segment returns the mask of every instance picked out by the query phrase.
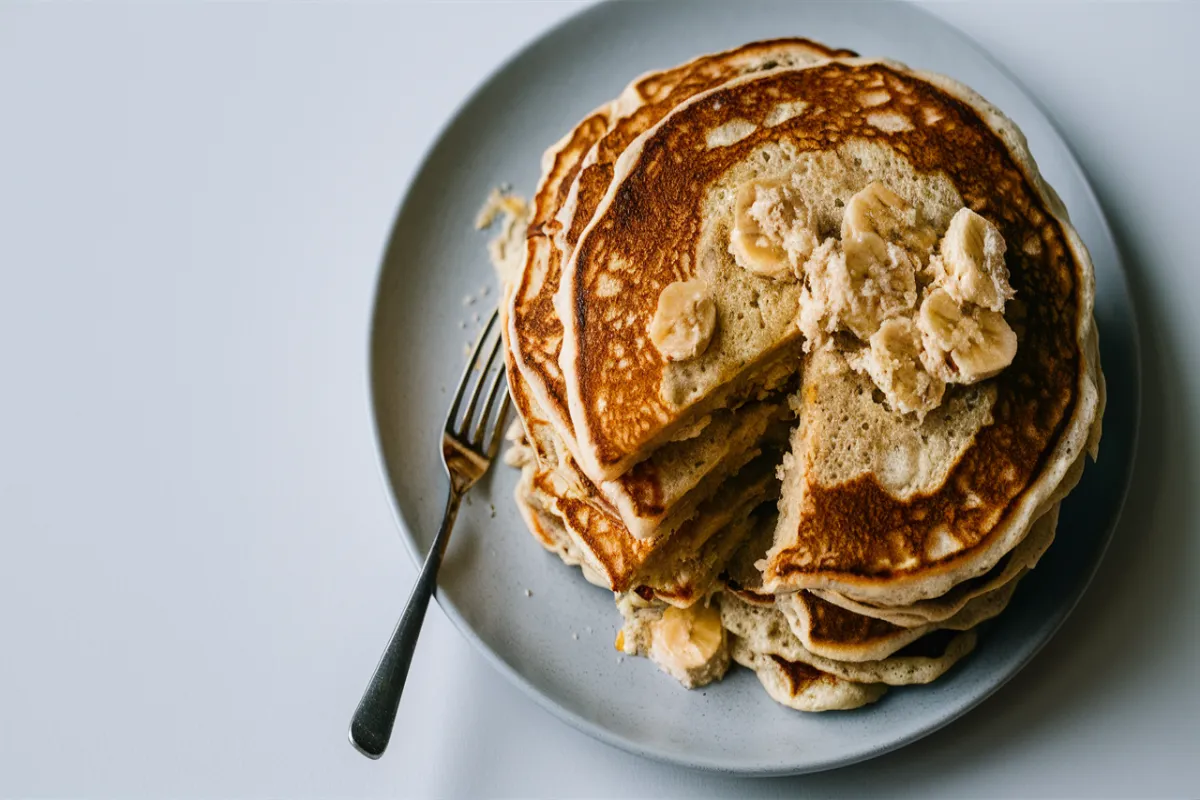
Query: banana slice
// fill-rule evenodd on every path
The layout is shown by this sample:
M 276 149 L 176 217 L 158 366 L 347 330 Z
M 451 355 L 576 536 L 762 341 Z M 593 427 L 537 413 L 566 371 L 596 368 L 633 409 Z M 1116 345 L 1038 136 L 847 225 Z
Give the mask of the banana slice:
M 917 301 L 916 271 L 921 264 L 905 244 L 908 231 L 915 223 L 915 212 L 906 200 L 876 180 L 851 197 L 846 204 L 842 219 L 841 261 L 834 265 L 845 269 L 845 279 L 832 295 L 836 301 L 832 307 L 844 309 L 836 314 L 838 324 L 848 329 L 864 342 L 876 332 L 884 319 L 913 312 Z
M 959 327 L 962 317 L 961 307 L 945 290 L 934 289 L 926 296 L 919 311 L 918 324 L 928 348 L 941 354 L 949 353 L 957 346 L 961 338 Z
M 926 369 L 947 382 L 969 384 L 994 376 L 1012 363 L 1017 349 L 1017 336 L 999 312 L 971 305 L 962 306 L 944 289 L 938 288 L 929 293 L 922 304 L 917 323 L 924 341 Z
M 923 416 L 941 403 L 947 383 L 973 383 L 997 374 L 1014 360 L 1018 338 L 1001 313 L 1013 294 L 1004 261 L 1005 243 L 998 229 L 985 218 L 964 207 L 953 216 L 937 255 L 932 254 L 937 237 L 932 229 L 919 223 L 917 211 L 908 201 L 877 180 L 850 197 L 843 212 L 840 251 L 819 262 L 815 255 L 805 266 L 805 286 L 799 323 L 807 339 L 817 341 L 840 330 L 852 332 L 862 344 L 851 344 L 847 358 L 853 368 L 870 376 L 893 410 Z
M 649 657 L 667 672 L 686 684 L 695 673 L 705 668 L 720 655 L 725 644 L 725 633 L 717 607 L 698 603 L 688 608 L 682 609 L 670 606 L 665 609 L 662 618 L 653 623 Z
M 908 250 L 923 264 L 927 261 L 937 236 L 929 227 L 918 224 L 916 211 L 911 204 L 879 181 L 874 181 L 852 196 L 846 203 L 842 225 L 842 240 L 848 267 L 859 274 L 865 273 L 872 263 L 886 263 L 889 244 Z
M 945 382 L 925 369 L 922 359 L 923 350 L 920 332 L 910 319 L 901 317 L 885 320 L 869 340 L 869 357 L 865 359 L 866 370 L 876 385 L 885 395 L 892 409 L 901 413 L 915 412 L 922 417 L 940 404 L 945 388 Z
M 935 276 L 952 298 L 960 303 L 971 303 L 996 312 L 1002 312 L 1006 301 L 1012 298 L 1014 293 L 1008 281 L 1008 272 L 1004 259 L 1006 244 L 998 228 L 984 217 L 965 207 L 954 214 L 940 247 L 940 256 L 931 262 Z
M 906 201 L 879 181 L 874 181 L 852 196 L 846 203 L 842 223 L 842 239 L 847 258 L 853 269 L 867 259 L 882 261 L 886 256 L 886 241 L 898 241 L 900 232 L 908 220 L 910 206 Z
M 794 277 L 817 243 L 811 211 L 795 189 L 784 181 L 771 179 L 748 181 L 740 187 L 736 196 L 733 227 L 730 237 L 729 251 L 739 266 L 755 274 L 776 279 L 785 279 Z
M 681 361 L 696 357 L 705 350 L 714 333 L 716 324 L 716 304 L 710 293 L 707 283 L 700 278 L 672 283 L 667 286 L 660 295 L 655 314 L 648 331 L 652 343 L 668 361 Z
M 968 343 L 957 348 L 951 354 L 951 358 L 958 370 L 963 383 L 972 383 L 994 376 L 1011 364 L 1017 352 L 1017 336 L 1000 313 L 986 309 L 980 309 L 968 319 L 973 322 Z

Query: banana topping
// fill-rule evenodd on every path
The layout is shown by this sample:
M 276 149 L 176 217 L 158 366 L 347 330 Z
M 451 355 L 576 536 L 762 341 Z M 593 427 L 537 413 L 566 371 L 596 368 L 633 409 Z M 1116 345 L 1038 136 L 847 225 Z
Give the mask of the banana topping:
M 754 274 L 776 279 L 792 279 L 818 243 L 811 211 L 794 187 L 784 181 L 763 179 L 748 182 L 739 188 L 735 203 L 733 227 L 730 236 L 729 250 L 738 265 Z
M 1005 261 L 1006 243 L 997 225 L 965 206 L 954 213 L 941 239 L 912 202 L 878 180 L 868 184 L 844 201 L 839 238 L 818 239 L 815 215 L 792 181 L 778 179 L 750 181 L 739 188 L 729 249 L 739 265 L 757 274 L 780 278 L 794 273 L 802 282 L 797 320 L 808 350 L 828 344 L 842 349 L 853 369 L 870 376 L 893 410 L 922 417 L 940 404 L 948 384 L 971 384 L 998 374 L 1015 359 L 1017 335 L 1004 317 L 1005 304 L 1014 297 Z M 692 338 L 681 336 L 680 352 L 692 349 Z M 828 215 L 828 198 L 815 204 Z M 658 309 L 663 313 L 666 292 Z
M 940 242 L 932 229 L 921 224 L 912 205 L 883 184 L 875 181 L 848 199 L 843 217 L 841 247 L 848 279 L 849 299 L 837 298 L 825 307 L 833 310 L 833 324 L 825 323 L 824 330 L 830 334 L 848 330 L 860 344 L 850 344 L 847 359 L 853 368 L 870 376 L 893 410 L 922 417 L 940 404 L 947 384 L 970 384 L 996 375 L 1011 363 L 1017 350 L 1017 336 L 1002 315 L 1006 302 L 1014 296 L 1004 259 L 1006 244 L 997 226 L 967 207 L 956 212 Z M 809 288 L 829 283 L 817 268 L 807 278 L 802 303 L 813 296 Z M 799 322 L 807 337 L 813 337 L 804 324 L 813 314 L 802 308 Z
M 918 299 L 917 275 L 931 247 L 929 234 L 918 230 L 915 211 L 910 204 L 879 182 L 874 182 L 852 196 L 846 204 L 841 228 L 842 240 L 828 239 L 814 250 L 803 267 L 805 285 L 802 293 L 800 325 L 810 344 L 838 331 L 849 331 L 865 343 L 886 319 L 914 313 Z
M 720 654 L 725 643 L 725 634 L 719 611 L 716 607 L 698 603 L 688 608 L 682 609 L 670 606 L 665 609 L 661 618 L 653 624 L 649 652 L 651 659 L 682 681 L 682 675 L 687 675 L 706 666 Z
M 928 370 L 950 382 L 969 384 L 994 376 L 1011 364 L 1017 349 L 1017 336 L 1001 314 L 989 309 L 969 304 L 960 305 L 946 289 L 938 288 L 928 294 L 921 306 L 918 321 L 925 347 L 925 359 Z
M 959 303 L 971 303 L 994 312 L 1002 312 L 1006 301 L 1013 297 L 1004 260 L 1006 244 L 998 228 L 985 218 L 964 206 L 955 214 L 941 243 L 939 256 L 931 264 L 935 276 L 949 295 Z
M 855 366 L 866 372 L 889 399 L 893 407 L 902 413 L 914 412 L 924 414 L 939 406 L 944 393 L 946 381 L 927 370 L 923 361 L 922 334 L 911 320 L 903 316 L 885 321 L 869 339 L 869 350 L 863 351 L 850 362 L 861 361 L 861 366 Z
M 852 196 L 846 203 L 842 225 L 842 245 L 849 268 L 854 272 L 866 272 L 874 265 L 897 261 L 897 253 L 903 253 L 905 260 L 914 260 L 923 267 L 936 241 L 936 235 L 929 227 L 918 224 L 916 208 L 879 181 L 874 181 Z
M 713 336 L 716 324 L 716 304 L 705 281 L 698 278 L 686 281 L 678 281 L 667 286 L 660 295 L 655 313 L 648 330 L 651 341 L 661 354 L 669 361 L 681 361 L 693 358 L 704 352 Z
M 737 190 L 729 249 L 738 265 L 753 273 L 776 279 L 799 278 L 802 282 L 797 320 L 808 350 L 829 344 L 844 350 L 851 367 L 870 376 L 894 411 L 922 416 L 940 404 L 948 384 L 971 384 L 998 374 L 1015 359 L 1017 335 L 1004 317 L 1005 304 L 1014 297 L 1005 261 L 1006 243 L 998 226 L 966 206 L 954 213 L 941 239 L 912 202 L 880 181 L 871 182 L 844 201 L 839 238 L 819 239 L 814 205 L 805 200 L 793 179 L 752 179 Z M 693 282 L 671 285 L 661 298 L 650 336 L 668 360 L 681 360 L 702 352 L 711 334 L 711 299 L 705 307 L 703 290 L 689 288 Z M 828 216 L 829 198 L 813 201 Z

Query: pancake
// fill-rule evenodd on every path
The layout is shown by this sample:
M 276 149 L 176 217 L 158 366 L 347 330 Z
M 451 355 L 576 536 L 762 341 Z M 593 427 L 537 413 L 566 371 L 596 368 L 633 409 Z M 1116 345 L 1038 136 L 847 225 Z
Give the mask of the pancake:
M 780 703 L 795 710 L 813 712 L 855 709 L 875 702 L 886 693 L 886 685 L 856 683 L 819 670 L 806 663 L 789 661 L 780 656 L 763 654 L 754 650 L 738 637 L 732 637 L 731 654 L 734 661 L 754 671 L 760 682 L 770 697 Z
M 874 618 L 901 628 L 920 628 L 951 619 L 971 601 L 1002 587 L 1015 580 L 1036 565 L 1053 540 L 1057 524 L 1059 507 L 1057 503 L 1035 523 L 1026 539 L 986 574 L 958 585 L 941 597 L 901 607 L 879 607 L 852 600 L 837 593 L 823 590 L 805 590 L 815 598 L 860 616 Z M 774 610 L 777 598 L 762 587 L 763 576 L 756 566 L 770 545 L 774 530 L 773 520 L 769 519 L 755 531 L 731 557 L 725 567 L 723 586 L 726 595 L 733 595 L 739 602 Z
M 738 415 L 716 414 L 694 436 L 669 446 L 619 481 L 594 484 L 581 472 L 566 445 L 530 392 L 524 373 L 516 366 L 517 340 L 510 322 L 514 304 L 503 302 L 501 325 L 510 392 L 522 427 L 509 461 L 523 466 L 523 477 L 517 489 L 519 507 L 533 536 L 570 566 L 579 565 L 589 581 L 621 593 L 635 589 L 685 607 L 709 593 L 727 550 L 736 545 L 740 528 L 716 535 L 728 526 L 743 523 L 760 502 L 777 496 L 778 483 L 773 474 L 774 458 L 749 468 L 747 464 L 761 453 L 758 444 L 788 410 L 783 402 L 753 404 Z M 581 156 L 582 147 L 609 112 L 595 112 L 547 152 L 543 160 L 544 175 L 535 198 L 531 230 L 546 223 L 542 209 Z M 533 234 L 528 259 L 532 259 L 539 237 Z M 662 567 L 670 564 L 686 573 L 671 574 Z M 511 297 L 519 284 L 505 286 L 505 297 Z M 719 489 L 715 505 L 701 503 Z M 787 434 L 776 431 L 773 438 L 782 443 Z M 642 574 L 649 561 L 650 574 Z
M 840 661 L 862 662 L 886 659 L 927 635 L 939 630 L 966 631 L 1000 614 L 1011 599 L 1024 572 L 1017 578 L 992 591 L 971 600 L 953 616 L 943 621 L 912 628 L 907 628 L 851 612 L 820 599 L 805 591 L 777 596 L 777 606 L 786 618 L 792 631 L 806 649 L 819 656 Z
M 1097 406 L 1096 367 L 1084 354 L 1091 327 L 1092 277 L 1090 261 L 1056 199 L 1045 189 L 1015 128 L 983 101 L 958 84 L 883 62 L 841 61 L 738 79 L 684 103 L 622 154 L 613 184 L 569 261 L 562 285 L 568 309 L 561 360 L 582 460 L 616 474 L 693 417 L 726 403 L 787 337 L 792 284 L 747 275 L 727 253 L 730 203 L 717 201 L 752 175 L 793 173 L 798 166 L 839 162 L 847 179 L 830 189 L 819 185 L 806 192 L 822 229 L 838 219 L 831 213 L 872 179 L 886 177 L 940 236 L 964 202 L 1003 231 L 1013 283 L 1021 303 L 1017 360 L 994 379 L 947 391 L 946 404 L 973 414 L 947 434 L 947 445 L 927 472 L 942 482 L 898 498 L 880 483 L 873 464 L 855 480 L 814 486 L 798 515 L 785 515 L 766 573 L 769 589 L 826 588 L 865 602 L 897 606 L 940 595 L 957 583 L 987 571 L 1024 535 L 1085 444 Z M 689 361 L 669 362 L 645 340 L 656 298 L 670 283 L 698 278 L 711 284 L 718 303 L 716 332 L 706 351 Z M 893 431 L 920 439 L 909 415 L 893 414 L 871 437 L 886 442 Z M 768 297 L 781 306 L 747 320 L 736 317 L 762 283 L 758 302 Z M 810 110 L 768 127 L 771 112 L 788 103 L 808 103 Z M 628 364 L 616 382 L 612 364 Z M 884 97 L 867 108 L 860 96 Z M 803 449 L 797 455 L 804 475 L 808 465 Z
M 939 596 L 957 583 L 986 572 L 1015 545 L 1058 494 L 1072 488 L 1064 479 L 1087 443 L 1098 405 L 1097 365 L 1087 354 L 1094 288 L 1090 261 L 1056 197 L 1044 186 L 1016 128 L 968 89 L 940 77 L 910 73 L 895 64 L 847 61 L 741 79 L 683 105 L 624 155 L 625 172 L 575 251 L 574 289 L 596 285 L 637 247 L 662 256 L 640 274 L 651 296 L 668 278 L 694 277 L 707 259 L 732 279 L 736 266 L 705 238 L 706 197 L 741 165 L 770 156 L 782 173 L 810 163 L 841 167 L 835 186 L 804 193 L 824 229 L 828 212 L 872 180 L 884 179 L 942 236 L 959 201 L 997 226 L 1010 246 L 1006 260 L 1020 306 L 1012 311 L 1020 342 L 1014 362 L 992 380 L 948 389 L 942 408 L 923 419 L 886 407 L 868 377 L 851 369 L 838 352 L 811 355 L 806 372 L 783 518 L 765 572 L 769 591 L 822 588 L 877 605 L 903 605 Z M 576 424 L 602 400 L 608 417 L 620 418 L 613 405 L 626 410 L 625 425 L 639 433 L 637 442 L 598 423 L 590 432 L 599 458 L 621 457 L 688 415 L 689 407 L 651 402 L 624 404 L 595 371 L 617 346 L 628 352 L 637 342 L 619 335 L 587 335 L 587 321 L 605 319 L 589 295 L 568 326 L 567 343 L 577 338 L 576 376 L 569 381 Z M 675 365 L 647 357 L 633 379 L 639 397 L 655 396 Z M 733 379 L 714 365 L 692 395 L 691 408 L 700 410 Z M 885 443 L 865 461 L 833 454 L 830 442 L 841 436 Z M 811 109 L 770 128 L 764 124 L 773 104 L 808 102 Z M 737 122 L 743 137 L 728 146 L 705 149 L 706 134 Z M 636 213 L 652 197 L 677 212 L 666 227 L 660 214 Z M 686 164 L 671 170 L 654 166 L 667 154 L 689 153 Z M 694 181 L 672 183 L 663 175 L 695 174 Z M 820 357 L 831 363 L 830 376 L 813 370 Z M 884 98 L 865 108 L 863 97 L 878 93 Z M 885 411 L 872 419 L 867 400 Z M 711 347 L 698 361 L 721 358 Z
M 622 537 L 662 542 L 694 514 L 703 501 L 760 452 L 759 445 L 767 440 L 781 443 L 787 438 L 781 424 L 790 411 L 782 400 L 758 402 L 743 408 L 739 414 L 714 413 L 697 433 L 684 441 L 672 443 L 619 479 L 597 485 L 588 479 L 529 392 L 523 374 L 513 366 L 511 348 L 504 348 L 510 392 L 523 428 L 524 442 L 548 479 L 552 474 L 561 486 L 555 493 L 584 497 L 608 517 L 616 518 Z
M 802 710 L 852 708 L 876 701 L 890 686 L 933 682 L 975 647 L 977 626 L 1001 613 L 1054 538 L 1059 504 L 1098 450 L 1105 393 L 1094 320 L 1092 267 L 1059 199 L 1042 180 L 1017 127 L 977 95 L 948 79 L 794 40 L 756 43 L 641 77 L 546 151 L 517 276 L 505 288 L 501 324 L 511 393 L 522 424 L 508 458 L 523 471 L 516 498 L 527 525 L 542 546 L 616 594 L 623 621 L 617 649 L 649 658 L 689 689 L 721 678 L 732 661 L 751 667 L 774 700 Z
M 721 600 L 722 623 L 728 631 L 757 653 L 781 657 L 787 661 L 802 663 L 845 680 L 892 685 L 926 684 L 938 678 L 974 648 L 977 639 L 974 631 L 962 632 L 936 631 L 929 633 L 882 660 L 856 662 L 840 661 L 816 655 L 806 648 L 790 629 L 786 617 L 777 608 L 749 603 L 730 593 L 724 593 Z
M 580 566 L 587 581 L 620 592 L 636 590 L 679 606 L 687 606 L 708 595 L 725 560 L 749 528 L 744 524 L 755 507 L 778 496 L 778 482 L 774 474 L 777 455 L 752 463 L 761 450 L 748 444 L 759 440 L 787 407 L 761 403 L 737 416 L 722 415 L 707 426 L 715 437 L 713 446 L 699 437 L 667 447 L 630 474 L 600 490 L 583 475 L 528 393 L 522 373 L 513 368 L 510 349 L 505 347 L 510 389 L 521 420 L 519 440 L 506 457 L 524 470 L 517 492 L 519 507 L 533 536 L 570 566 Z M 610 500 L 624 493 L 630 498 L 650 498 L 642 507 L 667 522 L 643 537 L 633 535 Z M 713 452 L 726 456 L 712 464 Z M 678 492 L 693 477 L 689 491 Z M 776 432 L 773 437 L 780 442 L 786 437 Z
M 518 510 L 534 538 L 548 551 L 559 557 L 568 566 L 579 566 L 584 578 L 594 585 L 607 588 L 605 580 L 586 563 L 582 552 L 567 533 L 561 519 L 544 505 L 542 497 L 533 491 L 532 484 L 536 469 L 531 463 L 522 467 L 522 475 L 514 493 Z
M 693 515 L 701 502 L 713 493 L 728 476 L 735 473 L 758 453 L 757 446 L 771 427 L 790 413 L 782 399 L 751 404 L 737 414 L 715 413 L 690 437 L 662 448 L 656 455 L 617 480 L 595 484 L 579 470 L 572 454 L 531 394 L 523 372 L 516 368 L 513 333 L 508 323 L 511 305 L 502 302 L 501 331 L 505 338 L 505 356 L 510 392 L 523 427 L 526 440 L 544 473 L 551 473 L 566 486 L 557 493 L 571 492 L 596 505 L 606 516 L 619 519 L 620 536 L 662 541 Z M 545 161 L 553 169 L 561 170 L 563 162 L 552 152 Z M 576 147 L 578 138 L 570 135 L 555 147 Z M 548 178 L 543 180 L 539 192 L 550 191 L 556 184 Z M 787 435 L 777 429 L 772 436 L 782 442 Z M 591 116 L 580 125 L 592 125 Z M 583 537 L 594 542 L 596 535 Z
M 815 597 L 858 614 L 884 620 L 900 627 L 913 628 L 950 619 L 972 600 L 1003 586 L 1035 566 L 1053 541 L 1057 524 L 1059 507 L 1057 503 L 1035 523 L 1023 541 L 985 574 L 958 584 L 943 596 L 900 607 L 879 607 L 852 600 L 837 593 L 824 590 L 807 590 Z
M 611 170 L 609 156 L 687 97 L 744 73 L 779 65 L 807 63 L 836 52 L 802 39 L 783 39 L 750 44 L 724 53 L 701 57 L 677 68 L 645 75 L 633 82 L 617 100 L 590 115 L 546 153 L 543 159 L 543 178 L 534 199 L 524 270 L 506 305 L 509 376 L 518 410 L 524 420 L 537 416 L 538 422 L 528 426 L 530 439 L 544 461 L 569 462 L 568 471 L 582 471 L 633 536 L 641 539 L 673 531 L 729 475 L 746 463 L 750 449 L 762 436 L 768 423 L 787 413 L 780 396 L 768 406 L 757 404 L 750 414 L 715 414 L 696 423 L 697 431 L 681 432 L 686 441 L 669 445 L 634 471 L 614 481 L 580 468 L 560 370 L 557 363 L 562 327 L 552 302 L 559 285 L 563 252 L 553 239 L 559 225 L 553 219 L 566 200 L 570 183 L 570 208 L 578 213 L 592 201 L 599 176 Z M 590 149 L 584 183 L 571 182 L 584 166 L 584 153 Z M 570 238 L 563 228 L 558 241 Z M 782 374 L 780 384 L 791 378 Z

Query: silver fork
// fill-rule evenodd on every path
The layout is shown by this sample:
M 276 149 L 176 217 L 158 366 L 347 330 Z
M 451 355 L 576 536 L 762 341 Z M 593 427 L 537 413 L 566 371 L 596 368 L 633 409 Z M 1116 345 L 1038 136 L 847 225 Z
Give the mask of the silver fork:
M 494 371 L 501 344 L 496 311 L 492 314 L 480 335 L 457 389 L 445 423 L 442 440 L 443 464 L 449 477 L 449 491 L 442 524 L 427 556 L 404 611 L 356 709 L 349 730 L 349 739 L 358 751 L 372 759 L 378 759 L 387 747 L 411 661 L 431 596 L 435 592 L 437 576 L 462 497 L 485 473 L 496 454 L 502 437 L 504 420 L 510 403 L 502 360 Z M 461 417 L 459 413 L 463 399 L 476 371 L 479 375 Z M 486 384 L 486 399 L 476 412 Z M 485 352 L 486 361 L 481 368 L 480 361 Z

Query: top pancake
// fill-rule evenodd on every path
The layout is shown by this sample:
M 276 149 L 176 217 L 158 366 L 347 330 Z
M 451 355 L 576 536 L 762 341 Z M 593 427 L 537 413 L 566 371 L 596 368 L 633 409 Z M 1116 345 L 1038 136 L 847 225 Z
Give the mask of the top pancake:
M 738 283 L 765 297 L 787 295 L 779 285 L 740 270 L 721 246 L 731 211 L 713 207 L 713 192 L 736 184 L 737 172 L 767 153 L 849 152 L 866 144 L 884 148 L 913 172 L 950 183 L 961 202 L 997 225 L 1008 245 L 1006 262 L 1017 297 L 1011 315 L 1020 341 L 1015 361 L 995 379 L 948 392 L 943 408 L 951 408 L 956 396 L 975 396 L 987 407 L 969 435 L 947 450 L 935 481 L 912 494 L 898 493 L 869 469 L 851 479 L 806 485 L 803 511 L 792 530 L 780 530 L 766 570 L 767 589 L 826 588 L 865 602 L 900 605 L 939 595 L 958 582 L 985 571 L 1017 543 L 1053 499 L 1086 443 L 1097 411 L 1098 366 L 1084 352 L 1092 330 L 1093 275 L 1089 258 L 1057 197 L 1042 181 L 1021 135 L 1012 123 L 967 88 L 940 76 L 913 73 L 894 63 L 848 59 L 746 77 L 697 96 L 630 145 L 618 163 L 613 183 L 572 255 L 562 281 L 565 333 L 561 359 L 581 458 L 603 474 L 620 473 L 692 416 L 727 401 L 727 389 L 778 345 L 785 312 L 764 320 L 767 330 L 720 310 Z M 667 363 L 645 338 L 659 293 L 668 283 L 697 277 L 718 285 L 719 330 L 706 352 L 689 362 Z M 672 392 L 682 378 L 689 390 L 681 396 Z

